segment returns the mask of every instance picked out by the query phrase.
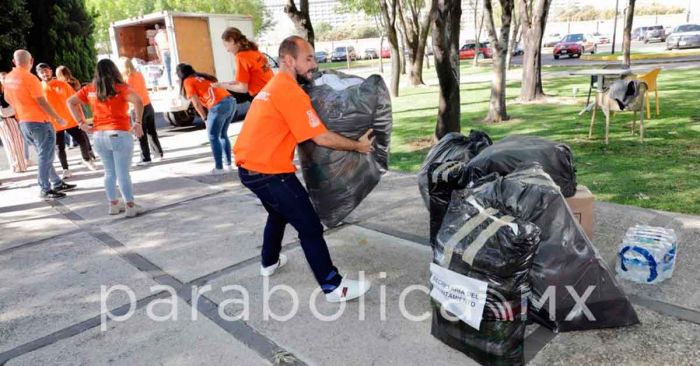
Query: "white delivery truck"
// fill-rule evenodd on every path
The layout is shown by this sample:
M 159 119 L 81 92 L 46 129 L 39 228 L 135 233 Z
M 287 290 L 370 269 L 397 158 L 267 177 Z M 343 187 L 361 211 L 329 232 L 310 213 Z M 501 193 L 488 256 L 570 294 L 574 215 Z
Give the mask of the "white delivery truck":
M 212 74 L 222 81 L 233 80 L 235 73 L 232 55 L 226 51 L 221 40 L 221 35 L 228 26 L 236 27 L 249 38 L 253 39 L 253 22 L 250 16 L 222 14 L 188 13 L 164 11 L 119 21 L 112 23 L 109 30 L 114 60 L 118 60 L 122 56 L 134 58 L 135 64 L 143 73 L 149 89 L 153 90 L 150 95 L 155 111 L 163 113 L 167 120 L 174 126 L 184 126 L 192 124 L 195 114 L 190 102 L 180 95 L 180 82 L 175 74 L 176 65 L 180 63 L 190 63 L 197 71 Z M 169 88 L 165 65 L 159 60 L 153 39 L 156 33 L 156 24 L 166 32 L 170 46 L 172 79 L 174 88 Z

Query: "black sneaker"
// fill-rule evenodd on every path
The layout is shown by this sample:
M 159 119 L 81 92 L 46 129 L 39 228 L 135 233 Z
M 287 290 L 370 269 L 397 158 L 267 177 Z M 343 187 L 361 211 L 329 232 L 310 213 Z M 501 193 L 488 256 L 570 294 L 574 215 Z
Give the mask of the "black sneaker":
M 50 191 L 42 192 L 40 193 L 40 197 L 44 199 L 60 199 L 66 197 L 66 194 L 55 190 L 48 190 Z
M 53 191 L 58 192 L 60 192 L 69 191 L 74 189 L 78 186 L 74 184 L 70 184 L 63 182 L 58 186 L 53 188 Z

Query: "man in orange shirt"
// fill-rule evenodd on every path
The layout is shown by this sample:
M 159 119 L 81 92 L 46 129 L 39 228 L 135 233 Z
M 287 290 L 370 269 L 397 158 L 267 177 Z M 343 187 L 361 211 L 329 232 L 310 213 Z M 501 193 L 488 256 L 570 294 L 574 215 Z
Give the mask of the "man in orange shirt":
M 66 146 L 65 137 L 66 132 L 79 144 L 84 165 L 88 167 L 92 172 L 96 170 L 91 152 L 92 150 L 88 136 L 79 128 L 77 123 L 70 114 L 66 103 L 69 97 L 75 93 L 74 89 L 68 84 L 53 77 L 53 70 L 47 63 L 39 63 L 36 67 L 36 73 L 41 78 L 44 91 L 47 100 L 52 107 L 67 123 L 65 126 L 61 126 L 54 120 L 51 121 L 56 132 L 56 145 L 58 149 L 57 154 L 63 170 L 63 178 L 66 179 L 71 177 L 65 149 Z
M 66 122 L 62 117 L 58 115 L 45 98 L 41 84 L 37 77 L 30 73 L 34 61 L 30 53 L 25 50 L 16 50 L 12 59 L 16 67 L 7 76 L 5 82 L 5 99 L 14 108 L 22 132 L 28 142 L 36 148 L 38 159 L 38 182 L 41 190 L 40 197 L 47 199 L 56 199 L 65 197 L 64 191 L 73 189 L 77 186 L 63 182 L 53 168 L 54 151 L 56 138 L 54 129 L 50 122 L 51 118 L 55 119 L 58 125 L 65 126 Z
M 305 189 L 295 175 L 296 168 L 293 163 L 294 151 L 297 144 L 309 140 L 319 145 L 332 149 L 368 153 L 372 150 L 371 129 L 358 142 L 327 130 L 313 108 L 309 97 L 297 83 L 297 77 L 311 81 L 313 70 L 317 67 L 313 47 L 302 38 L 293 35 L 283 41 L 279 49 L 280 70 L 257 95 L 252 103 L 234 148 L 235 159 L 241 182 L 259 198 L 268 213 L 263 242 L 262 253 L 261 275 L 270 276 L 287 262 L 286 255 L 280 254 L 283 235 L 288 222 L 298 231 L 303 251 L 316 279 L 329 302 L 341 302 L 360 297 L 369 290 L 370 282 L 344 279 L 333 264 L 323 234 L 323 227 Z

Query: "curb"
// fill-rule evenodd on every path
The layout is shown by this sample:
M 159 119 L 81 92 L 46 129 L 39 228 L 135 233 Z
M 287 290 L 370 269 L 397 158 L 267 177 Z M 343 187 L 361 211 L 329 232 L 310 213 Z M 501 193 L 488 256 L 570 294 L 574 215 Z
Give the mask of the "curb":
M 685 52 L 681 53 L 675 52 L 670 51 L 665 53 L 647 54 L 635 54 L 631 55 L 631 60 L 642 60 L 657 59 L 680 58 L 691 57 L 696 56 L 700 56 L 700 51 Z M 580 57 L 582 60 L 591 61 L 623 61 L 623 55 L 584 55 Z

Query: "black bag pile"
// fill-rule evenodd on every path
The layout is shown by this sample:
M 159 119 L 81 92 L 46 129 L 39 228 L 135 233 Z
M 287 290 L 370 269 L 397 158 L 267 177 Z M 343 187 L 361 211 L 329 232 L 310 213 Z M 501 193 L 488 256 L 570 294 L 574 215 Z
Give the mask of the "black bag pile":
M 468 166 L 470 173 L 475 177 L 481 177 L 493 173 L 498 173 L 503 176 L 507 175 L 523 163 L 534 162 L 540 163 L 544 169 L 561 189 L 562 194 L 566 197 L 570 197 L 576 194 L 576 171 L 571 150 L 567 145 L 554 142 L 535 136 L 521 135 L 511 135 L 495 143 L 470 160 Z
M 451 161 L 424 166 L 429 183 L 430 239 L 434 255 L 432 267 L 439 264 L 446 268 L 474 279 L 486 278 L 490 289 L 496 289 L 514 309 L 512 281 L 508 283 L 506 270 L 513 270 L 512 279 L 527 273 L 527 279 L 518 282 L 520 290 L 529 285 L 531 290 L 527 315 L 535 321 L 557 332 L 628 326 L 639 323 L 637 314 L 606 264 L 585 234 L 566 203 L 561 185 L 553 180 L 547 170 L 538 161 L 520 163 L 505 176 L 495 172 L 485 175 L 488 169 L 476 171 L 473 165 L 490 166 L 483 154 L 502 143 L 498 142 L 467 162 Z M 501 318 L 495 319 L 485 311 L 482 322 L 485 326 L 478 331 L 461 321 L 450 321 L 440 314 L 441 305 L 434 300 L 432 334 L 446 343 L 484 364 L 499 364 L 518 363 L 522 353 L 522 340 L 519 321 L 508 323 Z M 508 226 L 501 226 L 493 237 L 486 224 L 497 220 L 468 222 L 479 212 L 486 212 L 503 220 L 503 215 L 511 216 L 521 235 L 525 232 L 537 232 L 538 236 L 528 240 L 539 242 L 532 258 L 518 257 L 510 249 L 520 242 L 514 229 L 507 235 Z M 469 257 L 474 259 L 488 255 L 497 244 L 502 248 L 501 256 L 512 254 L 512 262 L 505 262 L 490 257 L 491 267 L 472 268 L 461 259 L 472 241 L 482 242 L 476 236 L 485 235 L 490 238 L 492 247 L 486 245 L 477 251 L 471 250 Z M 529 151 L 525 154 L 551 162 L 557 160 L 542 153 Z M 565 171 L 552 173 L 561 176 L 571 176 L 573 164 L 560 164 Z M 511 267 L 515 264 L 527 263 L 527 268 Z M 560 152 L 550 149 L 550 153 L 560 157 Z M 457 241 L 462 235 L 466 235 L 464 240 Z M 564 161 L 571 161 L 570 153 Z M 519 150 L 528 150 L 527 145 Z M 436 286 L 431 277 L 431 285 Z
M 493 143 L 491 139 L 486 133 L 479 131 L 471 130 L 468 136 L 454 132 L 449 133 L 442 137 L 438 143 L 431 148 L 423 164 L 422 168 L 418 173 L 418 179 L 419 189 L 426 207 L 429 207 L 429 187 L 428 170 L 432 164 L 450 161 L 456 161 L 467 162 Z
M 370 129 L 374 129 L 374 151 L 369 154 L 334 150 L 319 146 L 310 140 L 299 145 L 298 151 L 301 163 L 302 171 L 309 195 L 322 222 L 328 227 L 336 226 L 372 191 L 388 168 L 390 139 L 392 127 L 391 99 L 385 83 L 380 75 L 373 75 L 365 79 L 331 71 L 323 71 L 315 75 L 314 82 L 303 87 L 310 97 L 314 108 L 325 125 L 330 130 L 352 139 L 358 139 Z
M 531 223 L 515 217 L 498 205 L 497 201 L 484 200 L 467 189 L 454 191 L 447 210 L 444 209 L 444 197 L 439 201 L 431 201 L 431 222 L 439 219 L 433 217 L 434 211 L 437 215 L 445 211 L 441 228 L 432 242 L 434 258 L 431 267 L 431 301 L 433 312 L 431 333 L 446 344 L 463 352 L 473 359 L 485 365 L 524 365 L 523 337 L 525 332 L 526 302 L 529 287 L 529 273 L 539 239 L 539 228 Z M 431 193 L 446 193 L 454 187 L 458 174 L 464 162 L 452 163 L 446 173 L 431 181 Z M 467 318 L 459 316 L 465 309 L 476 313 Z M 429 172 L 440 168 L 440 164 L 433 164 Z M 480 291 L 474 289 L 474 281 L 481 284 Z M 464 305 L 455 307 L 455 303 Z

